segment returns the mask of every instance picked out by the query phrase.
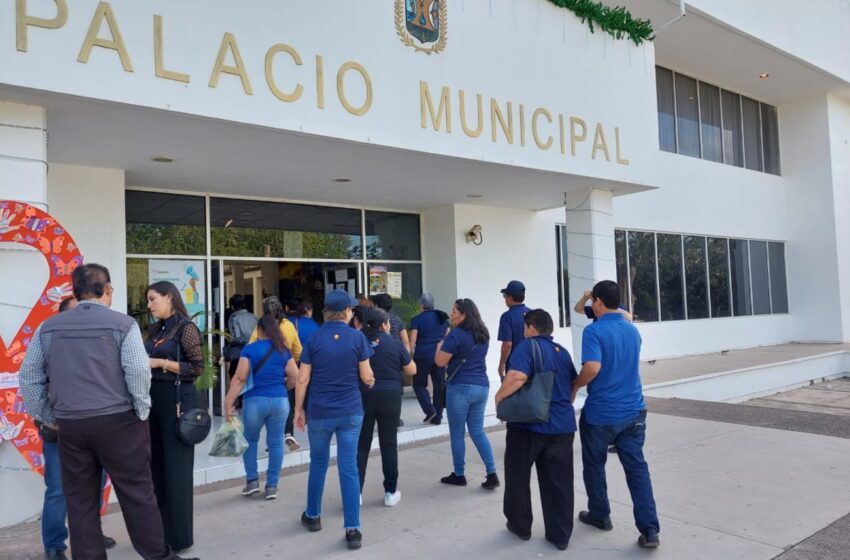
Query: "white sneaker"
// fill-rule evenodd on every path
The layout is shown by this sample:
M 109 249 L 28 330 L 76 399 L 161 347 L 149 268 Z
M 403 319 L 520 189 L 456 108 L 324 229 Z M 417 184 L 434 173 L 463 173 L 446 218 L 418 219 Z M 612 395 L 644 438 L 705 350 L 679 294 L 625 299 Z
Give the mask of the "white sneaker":
M 296 438 L 291 434 L 286 434 L 285 437 L 284 442 L 287 446 L 289 451 L 292 452 L 296 451 L 300 449 L 300 445 Z
M 396 505 L 400 502 L 401 494 L 398 490 L 394 493 L 385 492 L 384 503 L 385 507 L 392 507 Z

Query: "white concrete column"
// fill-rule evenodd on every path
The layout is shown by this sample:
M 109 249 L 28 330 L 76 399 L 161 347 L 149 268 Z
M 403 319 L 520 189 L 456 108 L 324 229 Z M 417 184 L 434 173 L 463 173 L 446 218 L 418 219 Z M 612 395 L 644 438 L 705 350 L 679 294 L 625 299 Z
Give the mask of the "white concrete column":
M 599 189 L 591 189 L 568 194 L 565 202 L 569 282 L 569 295 L 568 306 L 572 308 L 581 297 L 584 291 L 592 289 L 593 285 L 602 280 L 616 280 L 616 269 L 614 235 L 613 196 L 611 191 Z M 590 321 L 582 314 L 577 314 L 571 309 L 571 316 L 573 347 L 573 355 L 578 362 L 581 358 L 581 336 L 583 329 Z
M 47 148 L 46 111 L 40 107 L 9 103 L 0 101 L 0 199 L 10 199 L 28 202 L 45 209 L 47 198 L 47 171 L 46 154 Z

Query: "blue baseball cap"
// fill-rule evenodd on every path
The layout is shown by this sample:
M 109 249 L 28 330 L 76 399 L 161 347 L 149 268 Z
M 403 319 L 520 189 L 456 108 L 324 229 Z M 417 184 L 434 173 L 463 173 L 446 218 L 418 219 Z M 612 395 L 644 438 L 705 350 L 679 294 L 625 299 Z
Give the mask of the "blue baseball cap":
M 349 295 L 347 291 L 338 288 L 329 293 L 325 298 L 325 305 L 329 310 L 337 312 L 350 308 L 356 307 L 359 303 L 358 301 Z
M 524 295 L 526 290 L 525 286 L 522 282 L 515 280 L 511 280 L 505 288 L 501 290 L 501 293 L 505 295 Z

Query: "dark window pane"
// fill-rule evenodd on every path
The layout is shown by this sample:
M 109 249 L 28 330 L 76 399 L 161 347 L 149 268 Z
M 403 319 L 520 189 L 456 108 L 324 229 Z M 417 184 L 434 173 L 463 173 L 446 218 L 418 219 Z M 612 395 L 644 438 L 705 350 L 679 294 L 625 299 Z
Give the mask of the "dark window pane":
M 748 169 L 760 171 L 763 170 L 761 132 L 759 102 L 746 97 L 742 97 L 742 112 L 744 139 L 744 145 L 745 165 Z
M 696 157 L 700 157 L 699 109 L 697 98 L 697 81 L 691 78 L 676 73 L 675 79 L 678 137 L 678 153 Z
M 658 113 L 659 143 L 660 149 L 666 151 L 676 153 L 675 120 L 675 102 L 673 90 L 673 75 L 672 71 L 662 68 L 656 66 L 657 106 Z
M 678 235 L 664 234 L 657 234 L 658 268 L 661 303 L 661 321 L 685 319 L 684 302 L 683 272 L 682 265 L 682 237 Z
M 361 210 L 352 209 L 222 198 L 210 198 L 212 254 L 219 256 L 298 258 L 354 259 L 362 258 L 361 233 Z
M 732 315 L 730 300 L 728 247 L 726 238 L 708 238 L 709 275 L 711 310 L 711 317 L 728 317 Z
M 408 326 L 412 316 L 419 313 L 418 302 L 422 292 L 422 277 L 421 264 L 382 263 L 380 264 L 370 264 L 368 268 L 368 290 L 370 296 L 379 293 L 387 293 L 391 295 L 394 301 L 392 311 L 400 316 Z M 438 309 L 451 309 L 451 302 L 439 302 L 435 303 Z
M 632 278 L 632 295 L 634 310 L 633 316 L 635 321 L 649 322 L 658 320 L 656 269 L 655 244 L 655 237 L 653 233 L 633 232 L 628 232 L 630 274 Z
M 770 314 L 770 300 L 768 268 L 767 243 L 763 241 L 749 241 L 750 259 L 750 266 L 752 277 L 752 291 L 753 311 L 755 315 Z
M 784 249 L 784 243 L 778 242 L 769 242 L 769 261 L 772 303 L 772 311 L 774 314 L 779 313 L 786 313 L 789 311 L 787 294 L 787 286 Z
M 687 313 L 688 319 L 700 319 L 709 317 L 708 305 L 706 253 L 705 237 L 691 236 L 684 236 L 684 243 L 685 265 L 686 283 Z
M 699 89 L 702 144 L 702 155 L 703 159 L 719 162 L 723 162 L 723 155 L 721 145 L 721 124 L 720 91 L 718 87 L 700 82 Z
M 562 225 L 556 225 L 556 252 L 557 274 L 558 297 L 559 309 L 559 323 L 561 327 L 570 327 L 569 285 L 569 279 L 567 265 L 567 248 L 566 227 Z
M 779 138 L 777 108 L 769 105 L 761 104 L 762 130 L 764 158 L 764 170 L 769 173 L 780 175 L 780 170 Z
M 734 314 L 736 316 L 752 315 L 752 306 L 750 286 L 749 258 L 748 253 L 748 242 L 745 240 L 733 240 L 730 240 L 730 251 L 732 291 Z
M 203 197 L 136 191 L 129 190 L 125 192 L 126 240 L 126 249 L 128 254 L 206 255 L 205 210 L 205 201 Z
M 730 92 L 722 90 L 723 136 L 724 163 L 734 165 L 740 167 L 744 167 L 743 148 L 743 141 L 741 123 L 741 116 L 740 95 Z
M 420 244 L 420 223 L 418 214 L 366 211 L 366 242 L 368 259 L 399 260 L 417 260 L 421 259 Z
M 632 303 L 628 293 L 627 262 L 627 255 L 626 232 L 622 230 L 615 230 L 615 237 L 616 272 L 617 276 L 616 280 L 620 289 L 621 299 L 621 304 L 631 311 L 632 307 Z

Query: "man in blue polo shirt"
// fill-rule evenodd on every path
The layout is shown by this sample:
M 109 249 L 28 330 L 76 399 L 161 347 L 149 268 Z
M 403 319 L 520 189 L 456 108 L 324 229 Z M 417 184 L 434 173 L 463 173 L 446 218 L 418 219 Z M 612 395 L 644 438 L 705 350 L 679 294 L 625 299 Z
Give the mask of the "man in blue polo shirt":
M 582 448 L 583 475 L 588 499 L 588 511 L 579 512 L 579 521 L 603 530 L 612 530 L 605 472 L 608 445 L 614 444 L 625 472 L 633 503 L 635 521 L 640 534 L 638 541 L 640 547 L 654 548 L 659 546 L 659 525 L 648 466 L 643 455 L 646 425 L 646 411 L 639 374 L 639 359 L 641 339 L 637 329 L 619 312 L 620 292 L 618 285 L 612 281 L 602 281 L 595 285 L 592 292 L 592 309 L 598 320 L 583 331 L 582 356 L 583 368 L 573 384 L 573 398 L 580 387 L 588 386 L 588 396 L 581 414 L 579 429 Z
M 508 308 L 500 317 L 498 340 L 502 342 L 498 372 L 500 379 L 504 380 L 506 372 L 509 368 L 510 355 L 515 347 L 524 340 L 524 314 L 530 310 L 524 303 L 525 299 L 525 286 L 521 281 L 513 280 L 508 283 L 507 287 L 501 290 L 505 303 Z

